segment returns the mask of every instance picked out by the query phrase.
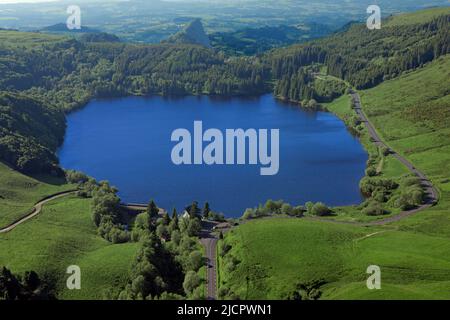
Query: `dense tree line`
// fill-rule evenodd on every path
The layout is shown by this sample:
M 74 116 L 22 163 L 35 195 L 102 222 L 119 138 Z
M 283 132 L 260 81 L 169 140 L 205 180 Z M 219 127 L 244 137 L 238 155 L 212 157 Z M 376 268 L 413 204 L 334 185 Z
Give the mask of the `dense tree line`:
M 368 30 L 364 25 L 353 25 L 347 30 L 321 40 L 306 44 L 275 50 L 265 57 L 266 64 L 270 65 L 273 77 L 279 81 L 274 93 L 279 96 L 291 98 L 293 96 L 298 101 L 311 98 L 311 79 L 306 79 L 302 71 L 303 67 L 316 63 L 324 64 L 327 68 L 329 74 L 349 82 L 358 89 L 364 89 L 372 87 L 387 79 L 398 76 L 406 71 L 414 69 L 440 56 L 450 52 L 450 14 L 435 18 L 428 23 L 394 26 L 385 26 L 379 30 Z M 296 92 L 305 94 L 302 96 Z
M 7 31 L 11 41 L 0 44 L 0 105 L 2 109 L 2 115 L 0 119 L 0 158 L 19 170 L 29 173 L 51 172 L 58 164 L 54 152 L 62 140 L 65 128 L 64 112 L 81 106 L 94 97 L 159 94 L 164 95 L 240 95 L 259 94 L 268 90 L 264 81 L 267 77 L 266 70 L 258 58 L 234 59 L 226 59 L 224 55 L 200 46 L 190 45 L 136 45 L 113 42 L 90 42 L 82 40 L 60 38 L 48 40 L 44 35 L 41 42 L 27 42 L 26 36 L 21 42 L 23 33 Z
M 45 105 L 42 102 L 19 93 L 0 93 L 0 158 L 11 164 L 17 169 L 25 173 L 42 172 L 48 172 L 61 173 L 56 166 L 57 161 L 54 151 L 61 142 L 65 129 L 65 120 L 64 115 L 61 111 L 50 105 Z
M 33 271 L 25 272 L 23 276 L 15 276 L 10 270 L 3 266 L 0 271 L 0 300 L 44 300 L 55 299 L 49 288 L 45 282 L 41 280 L 37 273 Z
M 313 106 L 317 102 L 328 101 L 343 93 L 345 86 L 341 83 L 333 81 L 319 81 L 314 72 L 309 66 L 317 64 L 325 65 L 329 75 L 345 80 L 357 88 L 367 88 L 420 66 L 450 51 L 449 45 L 450 15 L 445 15 L 424 23 L 392 26 L 386 25 L 380 30 L 368 30 L 364 25 L 353 25 L 346 30 L 317 41 L 272 51 L 262 56 L 226 58 L 224 54 L 201 46 L 164 44 L 156 45 L 140 45 L 111 42 L 94 42 L 58 37 L 42 36 L 42 42 L 32 41 L 21 32 L 1 31 L 8 35 L 0 45 L 0 105 L 2 112 L 0 119 L 0 158 L 19 170 L 29 173 L 52 172 L 58 175 L 58 162 L 54 153 L 64 134 L 65 122 L 63 112 L 82 106 L 93 97 L 160 94 L 165 95 L 255 95 L 270 91 L 272 82 L 275 96 L 299 102 L 306 106 Z
M 166 299 L 205 298 L 201 286 L 202 281 L 197 272 L 205 265 L 205 259 L 199 247 L 198 237 L 201 230 L 200 210 L 196 202 L 186 208 L 188 215 L 178 216 L 175 209 L 170 217 L 167 212 L 161 213 L 154 201 L 151 201 L 146 212 L 137 216 L 134 223 L 131 237 L 132 241 L 139 242 L 141 246 L 140 250 L 136 257 L 131 270 L 128 283 L 117 298 L 122 299 L 140 300 L 145 299 Z
M 113 243 L 124 243 L 130 241 L 130 233 L 127 229 L 126 224 L 126 213 L 121 206 L 120 199 L 117 195 L 118 190 L 110 185 L 107 181 L 102 181 L 98 182 L 94 179 L 80 172 L 70 170 L 66 172 L 66 179 L 69 183 L 78 184 L 78 196 L 92 199 L 91 206 L 91 210 L 92 220 L 96 227 L 99 235 L 105 239 Z
M 185 208 L 186 215 L 179 217 L 175 208 L 171 215 L 161 210 L 153 200 L 149 202 L 147 210 L 137 215 L 131 214 L 121 207 L 120 200 L 117 195 L 117 189 L 113 188 L 106 181 L 98 182 L 82 173 L 70 170 L 66 172 L 66 179 L 71 183 L 79 185 L 78 196 L 92 198 L 91 211 L 93 222 L 97 227 L 98 234 L 112 243 L 136 242 L 140 244 L 140 249 L 135 258 L 129 274 L 128 284 L 118 293 L 108 292 L 108 298 L 139 300 L 146 299 L 165 299 L 204 298 L 203 290 L 201 288 L 202 281 L 197 272 L 205 265 L 205 259 L 201 250 L 198 238 L 202 229 L 201 217 L 216 218 L 207 203 L 202 211 L 196 201 Z

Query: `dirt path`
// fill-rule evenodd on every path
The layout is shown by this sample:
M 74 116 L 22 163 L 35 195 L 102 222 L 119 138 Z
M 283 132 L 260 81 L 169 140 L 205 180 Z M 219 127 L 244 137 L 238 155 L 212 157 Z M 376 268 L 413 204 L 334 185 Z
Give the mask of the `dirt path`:
M 1 234 L 9 232 L 21 224 L 31 219 L 41 213 L 43 205 L 56 199 L 67 196 L 71 194 L 73 194 L 77 192 L 76 190 L 69 190 L 71 191 L 67 191 L 52 195 L 40 201 L 35 205 L 30 213 L 16 221 L 5 227 L 0 229 L 0 234 Z

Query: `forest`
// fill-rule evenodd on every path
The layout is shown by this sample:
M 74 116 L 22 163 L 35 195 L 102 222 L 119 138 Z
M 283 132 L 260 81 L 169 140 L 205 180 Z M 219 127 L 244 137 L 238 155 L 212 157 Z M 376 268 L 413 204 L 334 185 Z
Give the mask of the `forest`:
M 98 182 L 80 173 L 63 171 L 59 166 L 55 152 L 62 142 L 66 125 L 65 114 L 82 106 L 92 98 L 135 95 L 255 95 L 272 92 L 279 98 L 299 102 L 304 106 L 315 107 L 344 93 L 347 85 L 362 89 L 371 88 L 384 81 L 412 71 L 437 58 L 450 52 L 449 43 L 450 15 L 446 14 L 423 23 L 387 26 L 380 30 L 370 31 L 361 25 L 351 25 L 346 29 L 327 38 L 247 57 L 230 57 L 222 52 L 196 45 L 182 44 L 166 44 L 152 45 L 126 44 L 104 35 L 92 35 L 75 39 L 59 36 L 0 30 L 0 160 L 15 169 L 27 174 L 43 173 L 66 177 L 68 182 L 79 186 L 78 197 L 92 199 L 91 208 L 92 221 L 98 235 L 111 243 L 139 243 L 139 251 L 134 259 L 127 283 L 109 297 L 124 299 L 162 299 L 201 298 L 203 293 L 198 273 L 204 263 L 198 239 L 200 229 L 201 211 L 196 202 L 186 207 L 187 217 L 181 219 L 175 210 L 171 215 L 161 212 L 154 201 L 150 201 L 146 211 L 138 215 L 134 221 L 127 221 L 116 190 L 106 182 Z M 380 203 L 392 202 L 403 211 L 422 202 L 423 193 L 416 178 L 405 177 L 399 185 L 391 179 L 375 179 L 377 159 L 370 158 L 367 176 L 360 182 L 361 191 L 371 198 L 363 212 L 370 217 L 386 213 Z M 54 298 L 47 285 L 32 270 L 20 277 L 4 267 L 0 273 L 0 298 L 25 299 Z M 294 207 L 286 203 L 269 201 L 263 206 L 247 210 L 243 218 L 252 219 L 272 213 L 300 216 L 305 213 L 321 217 L 329 214 L 331 209 L 320 203 L 307 203 L 304 207 Z M 323 72 L 342 81 L 320 80 L 318 76 Z M 399 189 L 407 191 L 395 199 L 394 192 Z M 205 205 L 203 216 L 210 215 L 209 205 Z M 224 260 L 228 253 L 222 249 Z
M 364 26 L 358 24 L 350 26 L 348 30 L 308 44 L 294 46 L 284 49 L 274 50 L 265 57 L 265 64 L 271 64 L 271 75 L 279 81 L 275 89 L 275 95 L 294 101 L 300 101 L 306 98 L 317 98 L 314 88 L 311 84 L 313 78 L 303 69 L 310 64 L 317 63 L 326 65 L 328 74 L 347 81 L 357 89 L 365 89 L 373 87 L 386 80 L 397 77 L 403 73 L 422 66 L 440 56 L 449 53 L 450 39 L 449 29 L 450 15 L 444 15 L 422 24 L 415 24 L 399 26 L 386 26 L 379 30 L 371 31 Z
M 311 65 L 325 66 L 328 74 L 345 81 L 359 89 L 371 88 L 383 81 L 409 71 L 450 52 L 450 15 L 446 14 L 423 23 L 387 26 L 379 30 L 371 31 L 359 24 L 351 25 L 347 29 L 326 38 L 286 48 L 276 49 L 262 55 L 247 57 L 228 57 L 222 52 L 196 45 L 180 44 L 139 45 L 108 41 L 111 37 L 91 36 L 78 39 L 12 31 L 0 31 L 0 69 L 3 76 L 0 80 L 0 107 L 3 111 L 0 116 L 0 158 L 18 170 L 28 173 L 44 173 L 60 174 L 55 152 L 62 140 L 65 128 L 64 113 L 82 106 L 92 98 L 133 95 L 257 95 L 272 91 L 277 97 L 293 101 L 328 101 L 344 93 L 345 87 L 339 84 L 324 89 L 316 78 L 316 70 Z

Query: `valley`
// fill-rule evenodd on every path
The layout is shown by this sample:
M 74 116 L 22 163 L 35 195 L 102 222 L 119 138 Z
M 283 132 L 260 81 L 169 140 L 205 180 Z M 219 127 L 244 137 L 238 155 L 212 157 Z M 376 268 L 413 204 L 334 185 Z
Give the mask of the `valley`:
M 345 136 L 361 143 L 369 157 L 362 169 L 366 176 L 357 178 L 364 200 L 345 205 L 329 205 L 309 196 L 297 202 L 268 201 L 228 220 L 233 228 L 217 232 L 217 299 L 449 299 L 450 246 L 449 113 L 450 62 L 449 31 L 450 12 L 448 8 L 436 8 L 388 18 L 383 29 L 372 32 L 358 24 L 324 38 L 269 51 L 261 55 L 227 57 L 224 53 L 197 44 L 171 43 L 148 45 L 74 38 L 58 35 L 0 30 L 0 160 L 0 229 L 27 216 L 32 208 L 43 199 L 51 197 L 52 201 L 43 203 L 38 214 L 0 236 L 0 264 L 15 274 L 36 271 L 57 299 L 204 299 L 211 295 L 210 276 L 204 257 L 214 257 L 213 248 L 201 247 L 202 221 L 223 222 L 224 217 L 213 211 L 215 204 L 199 197 L 200 203 L 189 193 L 183 202 L 186 207 L 172 211 L 156 199 L 140 212 L 131 214 L 121 206 L 120 192 L 105 181 L 97 181 L 80 172 L 62 170 L 57 152 L 71 128 L 66 119 L 90 109 L 85 105 L 105 98 L 132 99 L 150 95 L 154 102 L 169 97 L 184 101 L 205 99 L 204 95 L 222 99 L 260 96 L 284 100 L 288 119 L 299 122 L 292 114 L 320 114 L 329 119 L 339 117 L 346 126 Z M 73 291 L 65 289 L 66 267 L 76 264 L 84 271 L 82 291 Z M 367 267 L 375 264 L 382 269 L 382 290 L 367 290 Z M 56 199 L 53 195 L 75 189 L 76 193 Z M 245 119 L 255 118 L 256 111 L 248 108 Z M 271 121 L 280 117 L 278 106 L 269 117 Z M 326 192 L 339 197 L 339 185 Z M 103 120 L 113 113 L 111 109 L 97 118 Z M 296 187 L 287 187 L 286 192 L 300 193 Z M 308 182 L 303 194 L 312 189 L 313 182 Z M 3 279 L 9 279 L 8 271 L 2 269 Z M 12 292 L 2 292 L 1 297 L 9 298 Z M 144 191 L 147 201 L 155 195 Z M 242 198 L 252 190 L 238 192 Z M 220 110 L 213 115 L 222 121 Z M 119 142 L 120 136 L 115 136 L 111 143 Z M 323 130 L 323 123 L 314 129 Z

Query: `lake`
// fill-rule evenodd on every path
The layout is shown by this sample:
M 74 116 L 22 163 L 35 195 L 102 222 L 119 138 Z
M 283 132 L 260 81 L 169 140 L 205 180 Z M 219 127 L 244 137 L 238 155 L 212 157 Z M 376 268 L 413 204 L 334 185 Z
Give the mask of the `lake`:
M 202 207 L 205 201 L 209 202 L 212 210 L 223 213 L 228 217 L 240 217 L 246 208 L 253 207 L 270 199 L 282 199 L 294 205 L 303 204 L 307 201 L 321 201 L 331 206 L 357 204 L 362 200 L 358 185 L 364 173 L 367 154 L 357 139 L 347 131 L 343 122 L 331 113 L 302 110 L 296 106 L 278 101 L 271 94 L 255 98 L 240 98 L 186 97 L 178 98 L 150 97 L 133 97 L 91 101 L 86 107 L 68 115 L 68 126 L 64 143 L 58 152 L 61 164 L 64 168 L 79 170 L 99 180 L 107 180 L 120 190 L 119 195 L 124 203 L 146 203 L 153 198 L 159 206 L 171 211 L 175 206 L 179 211 L 196 199 Z M 280 129 L 280 162 L 278 175 L 262 176 L 258 165 L 174 165 L 171 159 L 171 152 L 176 143 L 171 141 L 171 133 L 180 127 L 192 130 L 194 121 L 202 121 L 205 128 L 230 129 Z

